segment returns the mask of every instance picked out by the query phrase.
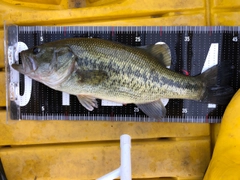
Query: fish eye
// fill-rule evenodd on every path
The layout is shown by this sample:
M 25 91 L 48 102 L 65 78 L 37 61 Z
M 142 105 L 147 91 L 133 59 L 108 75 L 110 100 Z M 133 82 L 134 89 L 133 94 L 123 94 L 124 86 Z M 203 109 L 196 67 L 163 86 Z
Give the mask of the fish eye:
M 40 52 L 40 48 L 38 47 L 34 47 L 33 50 L 33 54 L 36 54 Z

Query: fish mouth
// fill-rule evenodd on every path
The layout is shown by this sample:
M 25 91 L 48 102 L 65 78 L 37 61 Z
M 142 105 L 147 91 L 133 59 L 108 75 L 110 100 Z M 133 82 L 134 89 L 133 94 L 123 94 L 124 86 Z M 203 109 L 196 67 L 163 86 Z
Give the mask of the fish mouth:
M 36 70 L 37 68 L 36 64 L 33 58 L 32 58 L 28 56 L 22 52 L 19 57 L 20 59 L 18 64 L 14 63 L 16 64 L 12 64 L 12 68 L 18 71 L 23 74 L 28 74 Z

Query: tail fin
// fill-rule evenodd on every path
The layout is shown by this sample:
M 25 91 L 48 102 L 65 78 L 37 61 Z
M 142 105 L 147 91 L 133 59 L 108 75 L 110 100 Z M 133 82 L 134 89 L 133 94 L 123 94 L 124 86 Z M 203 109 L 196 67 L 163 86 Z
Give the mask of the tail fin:
M 205 89 L 205 93 L 204 91 L 202 98 L 200 100 L 201 102 L 218 104 L 221 105 L 227 105 L 231 99 L 235 92 L 233 88 L 228 85 L 227 84 L 232 76 L 233 76 L 233 71 L 229 65 L 224 63 L 223 64 L 214 66 L 206 71 L 198 77 L 204 82 Z

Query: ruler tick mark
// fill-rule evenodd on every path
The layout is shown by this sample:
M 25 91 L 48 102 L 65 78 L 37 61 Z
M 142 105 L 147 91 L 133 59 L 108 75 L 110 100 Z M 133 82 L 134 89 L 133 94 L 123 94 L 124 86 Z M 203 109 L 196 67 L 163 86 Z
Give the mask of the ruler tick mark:
M 66 36 L 67 27 L 64 27 L 64 36 Z

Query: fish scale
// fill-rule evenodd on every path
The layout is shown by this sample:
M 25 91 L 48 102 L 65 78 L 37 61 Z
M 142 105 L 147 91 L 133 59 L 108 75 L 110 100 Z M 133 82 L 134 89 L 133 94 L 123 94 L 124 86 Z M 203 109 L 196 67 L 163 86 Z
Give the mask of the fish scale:
M 29 48 L 33 45 L 37 46 L 38 39 L 43 38 L 42 42 L 46 43 L 51 40 L 56 40 L 66 38 L 86 36 L 86 34 L 95 38 L 107 39 L 125 43 L 134 46 L 137 44 L 142 46 L 152 44 L 163 41 L 170 46 L 172 61 L 171 69 L 180 73 L 189 72 L 191 69 L 191 75 L 195 75 L 200 74 L 207 56 L 209 52 L 211 44 L 217 41 L 219 48 L 216 53 L 220 55 L 216 58 L 218 62 L 224 61 L 226 56 L 233 65 L 235 75 L 230 82 L 236 91 L 239 87 L 239 58 L 237 53 L 239 50 L 238 33 L 238 28 L 226 27 L 133 27 L 134 31 L 130 31 L 129 27 L 99 27 L 94 29 L 94 27 L 67 27 L 68 33 L 63 30 L 67 28 L 55 27 L 56 28 L 41 26 L 36 27 L 18 26 L 10 26 L 7 28 L 8 40 L 8 47 L 12 46 L 19 41 L 23 42 L 29 46 Z M 19 105 L 13 100 L 9 100 L 10 105 L 8 109 L 11 114 L 11 119 L 55 119 L 92 120 L 112 120 L 121 121 L 122 119 L 130 121 L 156 121 L 153 119 L 149 118 L 141 111 L 136 112 L 136 106 L 132 104 L 121 106 L 114 106 L 110 109 L 99 100 L 99 108 L 91 112 L 86 111 L 78 102 L 74 96 L 69 96 L 69 108 L 62 108 L 66 106 L 62 104 L 61 99 L 66 98 L 62 93 L 53 90 L 33 80 L 31 86 L 32 92 L 38 92 L 32 94 L 28 103 L 24 106 Z M 221 118 L 225 109 L 225 106 L 198 103 L 194 101 L 188 100 L 171 99 L 166 107 L 167 111 L 167 116 L 160 121 L 166 122 L 208 122 L 213 123 L 220 122 Z M 57 94 L 53 97 L 59 97 L 60 100 L 55 102 L 50 96 L 47 98 L 49 102 L 42 98 L 47 91 L 50 94 Z M 19 83 L 21 94 L 25 95 L 23 86 L 27 86 L 22 76 L 20 76 Z M 135 38 L 139 36 L 137 43 L 130 41 Z M 77 104 L 77 107 L 72 108 L 71 104 Z M 34 40 L 32 35 L 34 32 L 36 40 Z M 187 38 L 187 34 L 191 34 L 191 38 Z M 206 47 L 202 50 L 199 46 Z M 195 51 L 201 49 L 201 53 Z M 178 54 L 182 56 L 180 60 Z M 44 92 L 39 90 L 44 88 Z M 17 95 L 20 99 L 22 95 Z M 124 112 L 124 114 L 118 113 L 119 112 Z M 16 113 L 15 109 L 19 109 Z M 114 113 L 114 118 L 111 117 Z M 115 79 L 117 82 L 117 75 Z M 137 73 L 134 77 L 138 76 Z M 226 48 L 227 46 L 232 48 Z

